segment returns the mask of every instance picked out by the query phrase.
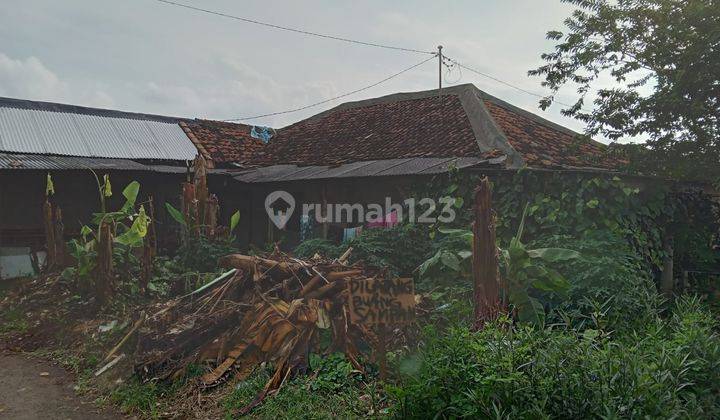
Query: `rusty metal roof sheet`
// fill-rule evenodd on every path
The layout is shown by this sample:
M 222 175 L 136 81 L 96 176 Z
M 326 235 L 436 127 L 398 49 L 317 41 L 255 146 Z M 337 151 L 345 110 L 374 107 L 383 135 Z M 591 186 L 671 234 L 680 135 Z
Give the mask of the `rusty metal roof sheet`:
M 316 166 L 276 165 L 246 170 L 235 174 L 233 178 L 241 182 L 252 183 L 279 182 L 318 179 L 350 178 L 407 175 L 426 175 L 447 172 L 452 166 L 461 169 L 481 165 L 501 165 L 505 159 L 505 155 L 498 158 L 486 159 L 469 157 L 463 158 L 415 158 L 376 160 L 349 163 L 333 166 Z
M 98 158 L 93 158 L 69 156 L 54 156 L 30 154 L 18 154 L 0 153 L 0 170 L 67 170 L 84 169 L 129 170 L 148 170 L 148 166 L 126 159 Z
M 5 153 L 0 152 L 0 171 L 5 170 L 41 170 L 45 171 L 62 170 L 84 170 L 88 169 L 99 170 L 139 171 L 161 173 L 174 173 L 181 174 L 187 172 L 187 168 L 182 166 L 158 165 L 148 165 L 127 159 L 103 158 L 95 158 L 71 156 L 55 156 L 32 154 L 27 154 Z M 214 174 L 214 170 L 209 171 Z

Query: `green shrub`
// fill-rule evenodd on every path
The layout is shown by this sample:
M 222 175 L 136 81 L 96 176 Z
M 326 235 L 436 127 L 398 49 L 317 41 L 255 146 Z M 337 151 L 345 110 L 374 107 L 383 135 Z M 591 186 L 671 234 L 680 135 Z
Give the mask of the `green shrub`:
M 580 333 L 570 329 L 541 329 L 526 325 L 513 326 L 503 320 L 476 333 L 464 328 L 454 328 L 442 335 L 431 329 L 426 332 L 427 344 L 404 372 L 404 385 L 391 389 L 397 401 L 396 415 L 413 418 L 441 417 L 502 418 L 590 418 L 594 417 L 627 418 L 717 417 L 720 413 L 720 340 L 713 330 L 718 325 L 712 316 L 698 306 L 697 300 L 681 300 L 668 320 L 656 318 L 642 329 L 628 335 L 615 337 L 606 331 L 590 330 Z
M 353 377 L 354 373 L 347 369 L 349 365 L 342 356 L 333 355 L 323 360 L 316 358 L 310 363 L 316 365 L 318 375 L 314 379 L 310 376 L 300 376 L 288 380 L 277 394 L 268 396 L 261 405 L 253 409 L 251 416 L 255 418 L 293 418 L 316 419 L 353 418 L 363 417 L 373 410 L 373 397 L 377 389 L 360 388 Z M 247 379 L 235 385 L 235 390 L 225 399 L 226 419 L 237 418 L 237 412 L 251 402 L 265 385 L 273 372 L 263 368 Z
M 219 258 L 226 255 L 239 252 L 237 248 L 233 246 L 232 242 L 228 239 L 211 240 L 203 236 L 199 238 L 193 238 L 189 236 L 179 248 L 176 257 L 177 262 L 185 269 L 189 271 L 208 272 L 215 272 L 218 268 L 217 263 Z
M 567 236 L 554 236 L 533 242 L 529 247 L 562 247 L 576 250 L 581 254 L 581 258 L 557 262 L 554 267 L 566 277 L 571 286 L 566 298 L 561 300 L 554 296 L 547 294 L 541 297 L 541 301 L 555 309 L 547 322 L 571 322 L 576 328 L 597 327 L 596 323 L 600 322 L 605 329 L 628 329 L 634 326 L 642 326 L 657 313 L 660 302 L 655 286 L 641 256 L 636 253 L 626 239 L 607 231 L 589 231 L 581 238 L 574 238 Z
M 361 235 L 343 244 L 354 248 L 350 259 L 351 263 L 360 259 L 370 266 L 387 267 L 393 275 L 410 276 L 413 272 L 429 255 L 431 251 L 431 240 L 426 229 L 418 225 L 406 224 L 387 229 L 364 229 Z
M 296 247 L 292 254 L 300 258 L 310 258 L 317 253 L 328 258 L 337 258 L 349 247 L 354 247 L 350 257 L 350 264 L 360 260 L 368 265 L 382 268 L 387 267 L 392 274 L 406 276 L 410 276 L 413 272 L 428 256 L 431 251 L 431 240 L 426 229 L 415 225 L 406 224 L 387 229 L 364 229 L 361 235 L 336 246 L 332 241 L 321 239 L 310 239 L 303 242 Z
M 363 376 L 361 372 L 357 371 L 345 357 L 343 353 L 334 353 L 323 357 L 316 354 L 310 354 L 310 367 L 315 373 L 315 379 L 310 383 L 309 389 L 323 393 L 334 392 L 352 387 L 359 384 Z
M 319 238 L 312 238 L 301 243 L 294 249 L 293 253 L 296 257 L 306 259 L 312 258 L 316 254 L 317 254 L 330 259 L 338 258 L 343 251 L 341 247 L 328 240 Z

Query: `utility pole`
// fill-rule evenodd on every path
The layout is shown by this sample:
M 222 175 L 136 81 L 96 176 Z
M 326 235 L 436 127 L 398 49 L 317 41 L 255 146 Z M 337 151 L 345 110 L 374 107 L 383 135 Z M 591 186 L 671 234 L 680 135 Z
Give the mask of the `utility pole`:
M 442 96 L 441 95 L 442 85 L 442 58 L 443 60 L 442 50 L 443 46 L 439 44 L 438 49 L 438 80 L 439 84 L 438 97 Z

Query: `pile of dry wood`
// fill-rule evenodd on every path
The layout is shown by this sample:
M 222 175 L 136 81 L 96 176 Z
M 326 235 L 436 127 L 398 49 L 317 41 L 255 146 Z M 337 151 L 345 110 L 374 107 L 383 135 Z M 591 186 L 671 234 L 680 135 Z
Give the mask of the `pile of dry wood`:
M 377 338 L 367 327 L 350 323 L 346 282 L 352 279 L 383 278 L 386 273 L 380 270 L 345 265 L 348 254 L 335 261 L 319 260 L 303 261 L 278 253 L 265 258 L 238 254 L 222 257 L 220 265 L 233 270 L 195 292 L 150 309 L 153 313 L 141 318 L 135 357 L 135 369 L 144 379 L 161 380 L 181 376 L 190 363 L 201 363 L 208 367 L 207 373 L 200 378 L 200 386 L 206 388 L 218 385 L 233 377 L 246 378 L 263 362 L 272 362 L 276 370 L 264 389 L 244 411 L 249 411 L 263 400 L 267 394 L 280 388 L 288 378 L 307 369 L 310 352 L 344 352 L 352 364 L 360 371 L 358 344 L 374 347 Z M 319 329 L 331 329 L 333 340 L 329 349 L 319 349 Z

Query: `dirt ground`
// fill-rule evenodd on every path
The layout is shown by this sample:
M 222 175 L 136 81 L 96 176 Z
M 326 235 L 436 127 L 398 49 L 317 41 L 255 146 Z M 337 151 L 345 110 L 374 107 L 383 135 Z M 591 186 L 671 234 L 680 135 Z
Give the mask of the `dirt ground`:
M 45 361 L 31 359 L 21 354 L 0 352 L 0 418 L 17 419 L 89 419 L 120 419 L 124 417 L 107 408 L 99 408 L 91 402 L 76 395 L 74 391 L 74 383 L 72 377 L 64 370 Z

